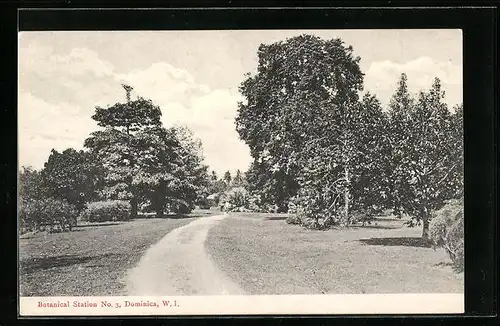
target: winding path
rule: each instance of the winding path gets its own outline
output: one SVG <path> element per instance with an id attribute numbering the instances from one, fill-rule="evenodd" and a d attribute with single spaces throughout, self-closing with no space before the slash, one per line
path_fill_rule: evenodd
<path id="1" fill-rule="evenodd" d="M 219 270 L 210 259 L 204 247 L 205 242 L 209 229 L 217 222 L 227 217 L 227 215 L 218 215 L 198 219 L 169 233 L 157 243 L 148 249 L 140 260 L 137 266 L 129 270 L 124 279 L 127 294 L 131 296 L 180 295 L 203 295 L 244 294 L 242 289 Z"/>

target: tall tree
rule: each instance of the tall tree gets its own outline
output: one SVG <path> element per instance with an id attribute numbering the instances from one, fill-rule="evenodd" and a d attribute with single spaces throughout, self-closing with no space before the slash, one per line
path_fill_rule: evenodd
<path id="1" fill-rule="evenodd" d="M 244 183 L 243 175 L 241 171 L 238 168 L 236 172 L 236 173 L 232 181 L 233 188 L 234 187 L 242 187 Z"/>
<path id="2" fill-rule="evenodd" d="M 104 176 L 103 169 L 98 160 L 90 153 L 69 148 L 60 153 L 53 149 L 46 163 L 45 162 L 44 168 L 41 172 L 41 176 L 46 189 L 48 196 L 65 200 L 69 203 L 75 206 L 77 210 L 82 210 L 86 202 L 97 199 L 97 191 L 102 185 Z"/>
<path id="3" fill-rule="evenodd" d="M 232 178 L 230 171 L 226 171 L 224 174 L 223 179 L 226 185 L 226 188 L 229 188 L 231 184 Z"/>
<path id="4" fill-rule="evenodd" d="M 463 116 L 463 104 L 455 106 L 451 119 L 451 131 L 449 139 L 449 152 L 452 157 L 451 159 L 457 167 L 453 170 L 456 175 L 451 179 L 455 182 L 448 185 L 452 188 L 453 198 L 462 198 L 464 195 L 464 139 Z"/>
<path id="5" fill-rule="evenodd" d="M 44 186 L 40 172 L 31 167 L 25 167 L 23 166 L 19 172 L 19 197 L 20 201 L 31 201 L 41 199 L 46 196 L 47 190 Z"/>
<path id="6" fill-rule="evenodd" d="M 213 183 L 214 182 L 218 180 L 218 177 L 216 171 L 212 170 L 210 175 L 210 179 Z"/>
<path id="7" fill-rule="evenodd" d="M 388 131 L 389 123 L 388 118 L 382 110 L 381 104 L 375 96 L 367 92 L 363 97 L 359 104 L 358 109 L 359 110 L 355 116 L 355 128 L 353 129 L 354 153 L 351 166 L 352 175 L 351 180 L 351 188 L 353 200 L 353 208 L 370 216 L 379 212 L 390 205 L 391 181 L 391 153 L 388 141 L 391 137 Z"/>
<path id="8" fill-rule="evenodd" d="M 254 162 L 249 173 L 249 179 L 262 183 L 262 188 L 276 193 L 264 195 L 275 199 L 275 204 L 281 206 L 296 194 L 301 185 L 299 181 L 303 175 L 304 162 L 314 147 L 325 145 L 324 152 L 331 154 L 329 148 L 338 153 L 342 142 L 344 166 L 350 164 L 348 158 L 349 149 L 348 130 L 349 114 L 358 99 L 358 91 L 362 89 L 363 76 L 359 67 L 359 57 L 354 57 L 352 47 L 346 45 L 339 39 L 325 40 L 309 35 L 303 35 L 269 45 L 261 45 L 258 50 L 259 63 L 256 76 L 247 75 L 247 79 L 241 84 L 240 91 L 246 100 L 240 103 L 236 120 L 239 137 L 249 145 Z M 345 168 L 343 178 L 349 180 L 349 171 Z M 349 197 L 347 193 L 344 199 L 347 207 Z M 335 155 L 336 159 L 341 160 L 343 155 Z M 347 181 L 343 188 L 348 191 Z M 270 174 L 269 178 L 263 175 Z"/>
<path id="9" fill-rule="evenodd" d="M 422 224 L 422 239 L 428 239 L 429 223 L 432 211 L 441 208 L 445 201 L 456 196 L 456 186 L 460 183 L 459 179 L 461 174 L 460 161 L 454 153 L 453 148 L 461 140 L 457 140 L 452 125 L 452 115 L 443 101 L 444 95 L 439 78 L 435 78 L 430 90 L 426 92 L 420 92 L 417 102 L 410 112 L 409 122 L 400 133 L 405 134 L 404 143 L 400 143 L 395 146 L 395 155 L 398 155 L 398 150 L 403 151 L 399 168 L 394 171 L 397 183 L 399 203 L 412 218 L 410 225 Z"/>
<path id="10" fill-rule="evenodd" d="M 162 216 L 167 208 L 176 213 L 187 213 L 193 208 L 195 203 L 208 195 L 208 183 L 209 179 L 206 166 L 202 164 L 201 143 L 193 138 L 191 131 L 186 128 L 172 128 L 154 127 L 145 129 L 137 134 L 138 143 L 142 149 L 142 156 L 137 160 L 138 173 L 134 181 L 143 199 L 151 203 L 158 217 Z"/>
<path id="11" fill-rule="evenodd" d="M 89 148 L 103 163 L 107 170 L 105 196 L 111 198 L 130 199 L 132 217 L 137 216 L 138 208 L 137 188 L 134 180 L 138 174 L 139 169 L 136 163 L 141 156 L 143 149 L 139 145 L 136 135 L 145 129 L 161 126 L 161 109 L 151 101 L 141 98 L 134 100 L 130 99 L 131 86 L 123 85 L 126 92 L 127 101 L 123 103 L 117 103 L 110 107 L 106 108 L 97 107 L 95 113 L 92 117 L 104 130 L 93 132 L 90 137 L 85 140 L 85 147 Z"/>
<path id="12" fill-rule="evenodd" d="M 388 114 L 389 118 L 389 124 L 388 133 L 390 136 L 387 140 L 391 148 L 391 152 L 389 164 L 390 170 L 395 172 L 390 175 L 390 183 L 391 189 L 389 195 L 394 211 L 401 217 L 403 212 L 403 208 L 400 204 L 402 194 L 405 190 L 400 186 L 403 184 L 401 178 L 404 174 L 402 170 L 405 168 L 403 162 L 407 154 L 407 149 L 409 138 L 408 128 L 412 126 L 411 113 L 415 105 L 415 100 L 409 92 L 407 75 L 402 73 L 398 82 L 397 87 L 390 101 Z"/>

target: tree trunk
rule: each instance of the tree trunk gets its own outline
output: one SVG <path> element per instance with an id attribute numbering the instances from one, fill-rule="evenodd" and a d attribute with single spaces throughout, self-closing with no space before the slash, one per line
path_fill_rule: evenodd
<path id="1" fill-rule="evenodd" d="M 131 207 L 131 218 L 136 218 L 138 214 L 138 202 L 136 196 L 132 197 L 130 201 Z"/>
<path id="2" fill-rule="evenodd" d="M 346 166 L 344 170 L 345 172 L 345 176 L 346 186 L 344 192 L 344 207 L 345 221 L 348 226 L 350 224 L 349 215 L 350 194 L 349 191 L 349 172 L 347 166 Z"/>
<path id="3" fill-rule="evenodd" d="M 163 205 L 157 204 L 155 208 L 156 213 L 156 217 L 158 218 L 162 218 L 164 213 Z"/>
<path id="4" fill-rule="evenodd" d="M 426 208 L 425 207 L 424 212 L 422 218 L 423 229 L 422 230 L 422 239 L 426 241 L 429 240 L 429 218 L 428 209 Z"/>
<path id="5" fill-rule="evenodd" d="M 156 217 L 159 218 L 163 217 L 164 212 L 165 208 L 165 202 L 164 198 L 166 197 L 162 196 L 162 195 L 161 191 L 157 189 L 154 200 L 154 206 L 156 214 Z"/>
<path id="6" fill-rule="evenodd" d="M 130 189 L 132 193 L 132 197 L 130 201 L 131 207 L 131 218 L 136 218 L 138 213 L 138 201 L 134 189 L 135 191 L 133 184 L 133 176 L 130 176 L 129 183 L 129 189 Z M 127 139 L 129 166 L 131 170 L 133 170 L 134 164 L 131 151 L 130 148 L 130 125 L 126 125 L 126 129 Z"/>

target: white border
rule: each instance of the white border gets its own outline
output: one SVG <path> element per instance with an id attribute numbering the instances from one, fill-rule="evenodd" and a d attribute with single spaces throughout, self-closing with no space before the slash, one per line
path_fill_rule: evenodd
<path id="1" fill-rule="evenodd" d="M 283 315 L 290 314 L 303 315 L 326 314 L 464 314 L 464 293 L 430 294 L 417 293 L 413 294 L 380 294 L 318 295 L 260 295 L 216 296 L 192 296 L 134 297 L 130 296 L 112 297 L 20 297 L 20 316 L 73 316 L 166 315 Z M 127 302 L 157 303 L 155 306 L 127 306 Z M 43 307 L 44 304 L 57 305 L 59 303 L 60 307 Z M 85 307 L 94 302 L 97 307 Z M 105 300 L 110 306 L 102 305 Z M 74 307 L 79 303 L 83 307 Z M 167 306 L 162 301 L 168 301 Z"/>

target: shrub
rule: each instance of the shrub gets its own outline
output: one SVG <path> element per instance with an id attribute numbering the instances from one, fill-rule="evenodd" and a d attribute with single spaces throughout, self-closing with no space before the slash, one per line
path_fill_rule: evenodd
<path id="1" fill-rule="evenodd" d="M 82 215 L 82 219 L 91 222 L 121 221 L 128 220 L 130 217 L 130 213 L 131 209 L 129 201 L 113 200 L 108 201 L 101 201 L 88 203 L 87 206 Z"/>
<path id="2" fill-rule="evenodd" d="M 249 195 L 247 191 L 247 190 L 242 187 L 236 187 L 229 189 L 223 196 L 225 201 L 229 203 L 231 207 L 248 207 L 249 203 Z"/>
<path id="3" fill-rule="evenodd" d="M 190 202 L 183 200 L 174 200 L 169 206 L 169 211 L 179 215 L 188 214 L 192 212 L 195 206 L 192 202 Z"/>
<path id="4" fill-rule="evenodd" d="M 288 212 L 291 214 L 287 216 L 286 221 L 289 224 L 293 224 L 300 225 L 304 224 L 302 219 L 304 216 L 304 214 L 302 206 L 295 205 L 292 201 L 290 204 L 289 202 L 289 207 Z"/>
<path id="5" fill-rule="evenodd" d="M 331 199 L 324 196 L 327 191 L 320 191 L 316 189 L 307 187 L 301 189 L 297 195 L 288 203 L 288 212 L 296 216 L 291 216 L 286 220 L 291 224 L 298 224 L 311 229 L 326 229 L 333 225 L 339 224 L 341 216 L 336 214 L 336 207 L 331 206 Z"/>
<path id="6" fill-rule="evenodd" d="M 248 209 L 253 212 L 260 212 L 261 208 L 261 199 L 259 194 L 252 194 L 248 196 Z"/>
<path id="7" fill-rule="evenodd" d="M 458 271 L 463 271 L 464 265 L 464 225 L 463 202 L 462 200 L 450 200 L 439 210 L 433 213 L 433 218 L 430 223 L 429 228 L 429 237 L 435 247 L 441 247 L 445 249 L 453 263 L 454 268 Z"/>
<path id="8" fill-rule="evenodd" d="M 19 224 L 21 233 L 32 231 L 41 231 L 46 229 L 50 232 L 70 231 L 77 225 L 77 216 L 78 214 L 76 208 L 65 200 L 52 198 L 43 198 L 45 199 L 29 200 L 21 200 L 19 207 Z"/>

